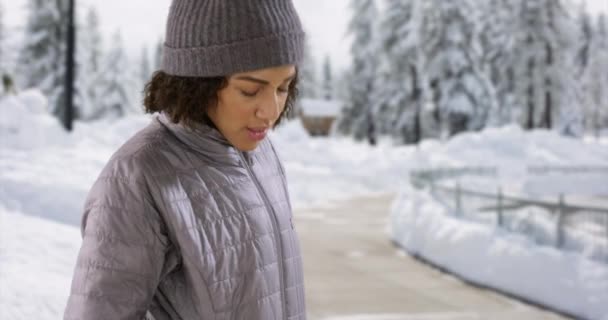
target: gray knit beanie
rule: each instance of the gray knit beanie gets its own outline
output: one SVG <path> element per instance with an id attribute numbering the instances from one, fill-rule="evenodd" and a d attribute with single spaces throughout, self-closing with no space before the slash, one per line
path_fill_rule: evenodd
<path id="1" fill-rule="evenodd" d="M 168 17 L 161 70 L 172 75 L 198 77 L 226 76 L 231 74 L 287 64 L 296 64 L 301 61 L 303 55 L 304 39 L 301 23 L 291 0 L 173 0 L 170 9 Z"/>

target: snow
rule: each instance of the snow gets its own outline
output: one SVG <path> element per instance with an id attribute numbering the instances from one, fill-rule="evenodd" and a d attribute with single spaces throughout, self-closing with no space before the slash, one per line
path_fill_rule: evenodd
<path id="1" fill-rule="evenodd" d="M 71 275 L 80 245 L 80 232 L 77 228 L 47 219 L 32 217 L 19 212 L 8 210 L 0 204 L 0 305 L 0 319 L 60 319 L 69 294 Z"/>
<path id="2" fill-rule="evenodd" d="M 307 98 L 299 100 L 300 107 L 305 116 L 324 117 L 337 117 L 341 111 L 342 105 L 340 101 L 332 100 L 314 99 L 310 99 Z"/>
<path id="3" fill-rule="evenodd" d="M 58 124 L 56 118 L 49 117 L 46 113 L 48 103 L 45 97 L 38 91 L 25 91 L 17 97 L 13 96 L 5 97 L 0 113 L 0 135 L 2 138 L 0 141 L 1 151 L 4 152 L 6 147 L 19 148 L 27 149 L 40 147 L 50 144 L 56 144 L 66 138 L 67 136 Z M 29 123 L 29 126 L 24 126 L 25 123 Z"/>
<path id="4" fill-rule="evenodd" d="M 587 259 L 576 253 L 562 251 L 546 246 L 540 246 L 524 236 L 506 232 L 501 229 L 459 219 L 449 215 L 446 209 L 427 193 L 405 188 L 393 204 L 391 237 L 408 251 L 445 268 L 469 280 L 503 290 L 547 306 L 589 319 L 608 319 L 608 265 Z"/>
<path id="5" fill-rule="evenodd" d="M 575 140 L 544 131 L 527 132 L 513 126 L 460 135 L 446 143 L 434 140 L 425 141 L 418 147 L 394 147 L 389 140 L 381 140 L 376 148 L 344 138 L 310 138 L 298 121 L 291 121 L 276 130 L 271 136 L 285 165 L 293 204 L 296 209 L 313 206 L 331 206 L 333 201 L 364 195 L 400 192 L 391 214 L 390 235 L 405 248 L 465 277 L 523 295 L 533 300 L 590 318 L 599 319 L 608 312 L 608 285 L 608 266 L 573 251 L 567 252 L 540 245 L 526 238 L 480 223 L 453 217 L 430 194 L 409 188 L 409 173 L 411 169 L 470 166 L 495 166 L 499 172 L 495 178 L 462 179 L 462 185 L 494 189 L 499 183 L 509 191 L 529 195 L 543 189 L 543 183 L 532 184 L 525 178 L 527 166 L 606 166 L 608 162 L 607 142 L 602 139 Z M 149 116 L 134 116 L 85 124 L 77 121 L 73 134 L 66 134 L 55 119 L 41 111 L 46 109 L 46 100 L 36 90 L 0 99 L 0 202 L 0 319 L 61 319 L 80 242 L 79 225 L 84 197 L 109 156 L 130 136 L 151 121 Z M 551 174 L 552 184 L 563 185 L 570 177 Z M 354 259 L 363 258 L 358 247 L 347 254 Z M 597 174 L 597 185 L 608 178 L 605 174 Z M 596 191 L 579 188 L 581 197 Z M 549 196 L 556 191 L 553 185 L 542 196 Z M 360 319 L 384 319 L 379 317 L 361 315 Z M 331 217 L 324 217 L 324 221 L 332 222 Z"/>

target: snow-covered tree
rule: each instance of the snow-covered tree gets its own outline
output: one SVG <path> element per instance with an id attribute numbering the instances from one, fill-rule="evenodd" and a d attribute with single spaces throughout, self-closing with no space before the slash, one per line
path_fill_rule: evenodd
<path id="1" fill-rule="evenodd" d="M 451 135 L 468 130 L 479 130 L 485 126 L 490 112 L 495 106 L 495 99 L 493 89 L 489 80 L 481 69 L 480 64 L 481 58 L 480 45 L 475 33 L 476 11 L 477 7 L 476 2 L 469 0 L 430 0 L 420 2 L 422 18 L 421 33 L 420 39 L 424 39 L 420 44 L 421 52 L 425 57 L 424 71 L 430 83 L 431 90 L 442 125 L 442 131 Z"/>
<path id="2" fill-rule="evenodd" d="M 306 40 L 304 52 L 304 57 L 302 62 L 299 67 L 298 72 L 298 77 L 299 85 L 298 85 L 300 97 L 305 98 L 319 98 L 319 85 L 317 77 L 317 66 L 310 47 L 308 40 Z"/>
<path id="3" fill-rule="evenodd" d="M 140 78 L 143 83 L 146 83 L 150 78 L 152 74 L 150 63 L 150 61 L 147 48 L 145 46 L 142 50 L 140 61 L 141 65 L 140 74 Z"/>
<path id="4" fill-rule="evenodd" d="M 338 124 L 339 131 L 363 138 L 373 124 L 380 134 L 391 134 L 406 143 L 417 141 L 421 136 L 452 135 L 462 131 L 478 130 L 486 126 L 500 125 L 517 121 L 529 128 L 542 127 L 556 127 L 562 132 L 576 133 L 581 122 L 581 105 L 595 105 L 581 101 L 593 91 L 589 84 L 583 91 L 581 86 L 583 74 L 589 80 L 592 76 L 580 70 L 603 70 L 591 67 L 593 50 L 589 41 L 588 22 L 581 17 L 582 32 L 577 33 L 578 29 L 572 16 L 573 1 L 566 0 L 384 0 L 382 16 L 379 16 L 372 0 L 351 0 L 353 15 L 348 29 L 354 40 L 351 49 L 353 62 L 346 78 L 349 82 L 349 90 L 342 115 Z"/>
<path id="5" fill-rule="evenodd" d="M 580 2 L 578 9 L 579 10 L 577 19 L 578 31 L 578 39 L 575 50 L 574 63 L 575 76 L 580 89 L 581 101 L 585 113 L 583 117 L 584 129 L 591 129 L 593 124 L 589 122 L 590 111 L 588 111 L 593 109 L 593 104 L 590 93 L 592 84 L 587 78 L 591 72 L 589 69 L 592 52 L 591 51 L 591 46 L 595 37 L 595 32 L 591 16 L 586 7 L 586 2 Z"/>
<path id="6" fill-rule="evenodd" d="M 517 28 L 514 33 L 514 39 L 516 74 L 517 83 L 516 96 L 524 109 L 524 123 L 526 128 L 545 127 L 549 128 L 553 127 L 554 119 L 559 117 L 559 126 L 570 131 L 577 121 L 575 116 L 580 112 L 570 108 L 576 108 L 581 104 L 577 99 L 577 86 L 574 80 L 575 71 L 572 57 L 576 39 L 576 28 L 569 14 L 571 2 L 567 0 L 519 0 L 518 11 L 514 16 L 514 24 Z"/>
<path id="7" fill-rule="evenodd" d="M 593 33 L 593 29 L 591 16 L 587 10 L 586 6 L 586 2 L 582 2 L 579 6 L 578 20 L 579 30 L 579 40 L 576 44 L 575 63 L 576 73 L 575 75 L 579 80 L 585 72 L 589 64 L 590 53 L 590 49 Z"/>
<path id="8" fill-rule="evenodd" d="M 346 69 L 334 69 L 334 75 L 335 73 L 334 80 L 335 78 L 334 85 L 334 98 L 342 103 L 349 99 L 349 83 L 350 79 L 348 77 L 349 72 L 347 67 Z"/>
<path id="9" fill-rule="evenodd" d="M 0 1 L 0 75 L 4 74 L 5 70 L 4 62 L 6 58 L 4 57 L 5 47 L 4 23 L 3 14 L 4 16 L 4 8 L 2 3 Z"/>
<path id="10" fill-rule="evenodd" d="M 369 93 L 373 91 L 378 63 L 376 40 L 376 22 L 379 18 L 377 8 L 373 0 L 353 0 L 349 3 L 353 13 L 348 26 L 348 31 L 353 37 L 351 49 L 352 59 L 352 67 L 347 78 L 349 82 L 349 95 L 338 123 L 338 130 L 343 133 L 352 134 L 358 139 L 369 138 L 371 142 L 374 138 L 374 131 L 371 111 L 372 99 Z"/>
<path id="11" fill-rule="evenodd" d="M 163 49 L 164 42 L 161 38 L 157 43 L 156 48 L 154 55 L 154 71 L 161 69 Z"/>
<path id="12" fill-rule="evenodd" d="M 65 98 L 64 94 L 66 38 L 66 0 L 28 0 L 28 15 L 25 30 L 26 34 L 25 41 L 19 60 L 20 75 L 20 81 L 24 87 L 38 87 L 48 97 L 50 112 L 57 116 L 62 116 Z"/>
<path id="13" fill-rule="evenodd" d="M 598 136 L 600 128 L 608 128 L 608 18 L 605 14 L 601 14 L 597 20 L 597 25 L 594 29 L 592 40 L 590 44 L 588 66 L 582 78 L 583 88 L 583 92 L 586 97 L 585 110 L 586 126 L 588 130 L 592 130 Z"/>
<path id="14" fill-rule="evenodd" d="M 10 55 L 11 50 L 8 48 L 8 44 L 5 37 L 5 27 L 3 17 L 4 12 L 4 8 L 2 3 L 0 3 L 0 95 L 10 93 L 15 93 L 15 86 L 13 76 L 13 63 L 14 57 Z"/>
<path id="15" fill-rule="evenodd" d="M 91 71 L 97 72 L 100 68 L 100 61 L 103 54 L 102 48 L 103 44 L 100 28 L 99 16 L 95 8 L 91 7 L 87 12 L 86 21 L 82 29 L 81 45 L 85 60 L 85 64 L 89 66 Z"/>
<path id="16" fill-rule="evenodd" d="M 379 28 L 380 32 L 381 51 L 384 55 L 380 64 L 376 87 L 374 94 L 374 118 L 379 132 L 384 134 L 389 133 L 405 143 L 416 143 L 421 137 L 421 127 L 420 118 L 422 110 L 422 82 L 421 57 L 418 52 L 420 19 L 416 11 L 417 7 L 417 0 L 389 0 L 386 4 L 386 8 Z"/>
<path id="17" fill-rule="evenodd" d="M 517 1 L 509 0 L 488 0 L 477 3 L 478 9 L 475 19 L 477 21 L 475 33 L 480 45 L 480 57 L 479 66 L 490 82 L 496 99 L 496 109 L 489 113 L 488 125 L 502 125 L 514 122 L 520 118 L 521 107 L 516 103 L 515 94 L 516 96 L 515 60 L 514 41 L 517 28 L 513 21 L 517 20 L 515 16 L 519 9 Z"/>
<path id="18" fill-rule="evenodd" d="M 102 37 L 99 28 L 99 19 L 97 11 L 94 7 L 90 7 L 87 12 L 84 23 L 79 25 L 81 31 L 77 33 L 78 40 L 77 51 L 77 60 L 78 64 L 75 84 L 77 89 L 76 104 L 79 110 L 78 117 L 81 120 L 95 120 L 99 113 L 97 110 L 103 97 L 100 91 L 102 67 L 101 69 L 101 61 L 103 56 L 102 45 L 103 47 Z"/>
<path id="19" fill-rule="evenodd" d="M 333 80 L 331 62 L 329 56 L 326 56 L 325 59 L 323 67 L 323 98 L 326 100 L 332 100 L 334 95 Z"/>
<path id="20" fill-rule="evenodd" d="M 120 117 L 135 111 L 134 95 L 139 91 L 135 89 L 136 83 L 134 73 L 130 68 L 130 64 L 127 56 L 124 50 L 123 41 L 120 32 L 116 32 L 112 39 L 109 50 L 103 62 L 102 67 L 103 71 L 100 76 L 100 94 L 103 98 L 99 100 L 96 110 L 95 118 L 110 117 Z"/>

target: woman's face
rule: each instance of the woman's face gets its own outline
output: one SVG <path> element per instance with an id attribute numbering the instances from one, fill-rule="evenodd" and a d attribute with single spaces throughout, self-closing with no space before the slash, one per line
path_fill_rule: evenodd
<path id="1" fill-rule="evenodd" d="M 294 64 L 234 74 L 229 77 L 227 86 L 218 92 L 217 106 L 209 108 L 208 116 L 225 138 L 237 149 L 241 151 L 250 151 L 255 149 L 278 119 L 285 107 L 289 86 L 296 73 Z"/>

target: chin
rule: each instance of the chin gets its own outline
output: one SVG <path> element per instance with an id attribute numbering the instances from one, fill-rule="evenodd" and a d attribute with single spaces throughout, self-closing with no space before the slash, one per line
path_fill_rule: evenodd
<path id="1" fill-rule="evenodd" d="M 246 152 L 255 150 L 258 147 L 259 143 L 249 143 L 247 144 L 241 144 L 234 147 L 237 149 L 237 150 Z"/>

